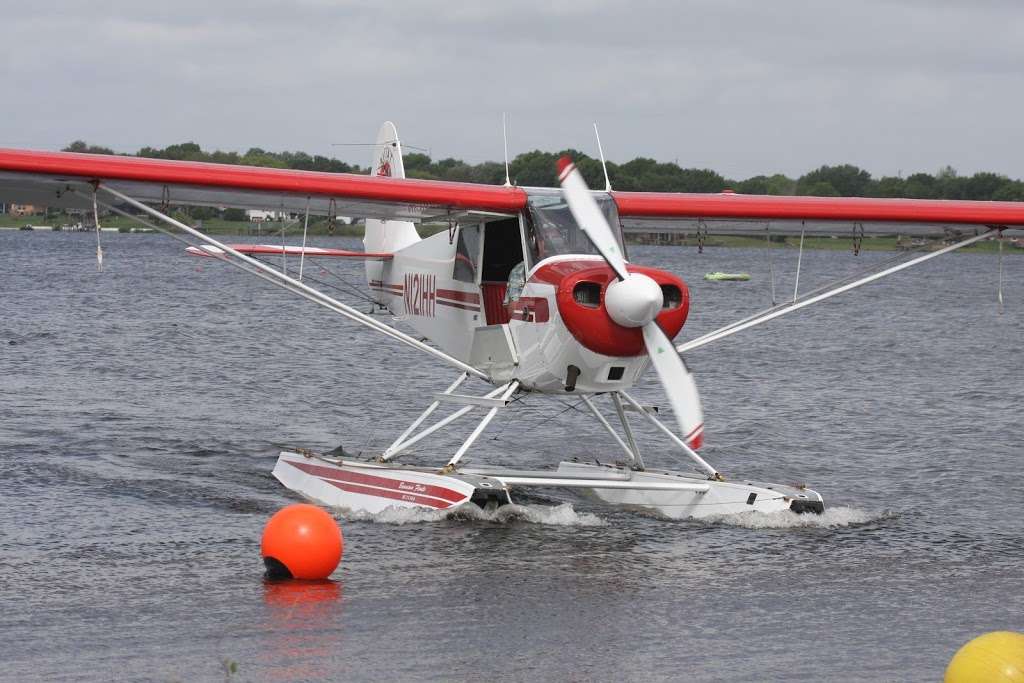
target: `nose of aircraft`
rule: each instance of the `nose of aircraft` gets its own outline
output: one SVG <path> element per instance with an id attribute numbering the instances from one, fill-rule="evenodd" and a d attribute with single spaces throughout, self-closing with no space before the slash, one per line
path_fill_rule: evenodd
<path id="1" fill-rule="evenodd" d="M 641 327 L 654 319 L 662 309 L 664 298 L 661 286 L 651 278 L 641 273 L 631 273 L 626 280 L 615 280 L 608 284 L 605 293 L 605 307 L 610 318 L 619 325 L 629 328 Z"/>
<path id="2" fill-rule="evenodd" d="M 563 323 L 577 341 L 591 351 L 612 357 L 631 357 L 646 353 L 642 327 L 654 319 L 670 340 L 679 332 L 687 318 L 689 306 L 689 292 L 684 282 L 672 273 L 649 267 L 628 265 L 629 277 L 620 281 L 610 266 L 582 260 L 577 262 L 561 261 L 548 266 L 542 265 L 532 278 L 555 284 L 558 310 Z"/>

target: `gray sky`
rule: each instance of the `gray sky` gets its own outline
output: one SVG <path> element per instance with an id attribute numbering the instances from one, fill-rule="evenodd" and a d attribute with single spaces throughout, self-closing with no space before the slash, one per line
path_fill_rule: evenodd
<path id="1" fill-rule="evenodd" d="M 590 122 L 598 121 L 607 157 L 618 162 L 642 155 L 687 166 L 708 167 L 734 178 L 781 171 L 793 177 L 825 163 L 855 163 L 877 175 L 936 170 L 947 163 L 963 174 L 985 169 L 1024 178 L 1024 135 L 1020 112 L 1024 96 L 1024 6 L 1013 0 L 706 1 L 617 3 L 550 0 L 509 2 L 383 2 L 223 0 L 32 2 L 1 0 L 0 87 L 5 95 L 0 140 L 2 146 L 57 149 L 78 138 L 124 151 L 194 140 L 205 148 L 295 150 L 326 154 L 367 165 L 369 149 L 330 147 L 332 142 L 372 142 L 381 120 L 394 120 L 405 143 L 429 148 L 435 158 L 454 156 L 472 162 L 502 158 L 501 112 L 510 113 L 510 154 L 538 148 L 551 151 L 571 146 L 597 155 Z"/>

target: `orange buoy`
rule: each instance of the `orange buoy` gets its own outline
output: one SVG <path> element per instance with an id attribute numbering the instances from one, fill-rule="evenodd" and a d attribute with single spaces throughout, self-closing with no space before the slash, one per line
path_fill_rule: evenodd
<path id="1" fill-rule="evenodd" d="M 309 504 L 292 504 L 275 513 L 264 528 L 261 546 L 261 552 L 267 571 L 267 577 L 273 579 L 289 578 L 306 579 L 323 579 L 329 576 L 339 564 L 343 550 L 343 539 L 341 531 L 333 517 L 323 509 Z"/>

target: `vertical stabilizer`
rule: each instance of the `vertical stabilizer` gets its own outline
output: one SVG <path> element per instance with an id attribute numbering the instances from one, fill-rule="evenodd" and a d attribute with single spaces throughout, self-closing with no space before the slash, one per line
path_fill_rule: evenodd
<path id="1" fill-rule="evenodd" d="M 391 220 L 366 219 L 365 226 L 364 247 L 366 251 L 394 253 L 421 240 L 412 222 Z M 398 178 L 405 178 L 401 146 L 395 125 L 388 120 L 380 128 L 375 145 L 371 173 L 375 176 Z M 372 292 L 376 291 L 373 286 L 375 282 L 380 282 L 386 267 L 386 263 L 367 261 L 366 266 L 367 279 Z"/>

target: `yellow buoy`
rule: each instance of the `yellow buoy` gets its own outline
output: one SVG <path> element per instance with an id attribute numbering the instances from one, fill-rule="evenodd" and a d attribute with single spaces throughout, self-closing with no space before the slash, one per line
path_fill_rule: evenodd
<path id="1" fill-rule="evenodd" d="M 1024 683 L 1024 633 L 1005 631 L 998 631 L 985 634 L 975 638 L 967 643 L 956 652 L 946 669 L 944 683 Z"/>

